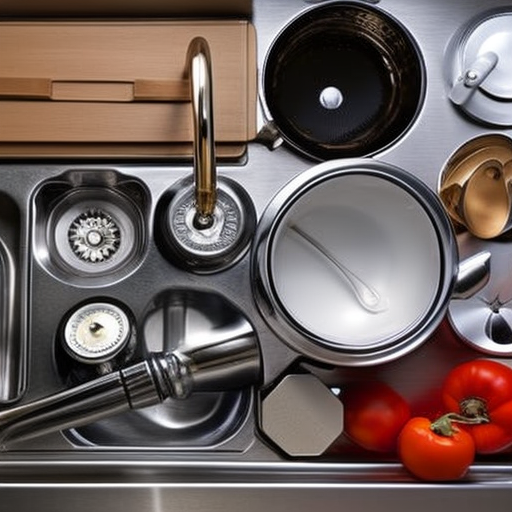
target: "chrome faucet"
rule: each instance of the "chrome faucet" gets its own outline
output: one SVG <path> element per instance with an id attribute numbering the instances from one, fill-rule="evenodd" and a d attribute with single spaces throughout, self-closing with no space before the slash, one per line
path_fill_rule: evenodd
<path id="1" fill-rule="evenodd" d="M 192 346 L 184 346 L 177 350 L 166 353 L 153 353 L 145 360 L 120 370 L 50 396 L 0 412 L 0 445 L 5 448 L 7 443 L 24 440 L 65 429 L 79 427 L 131 409 L 137 409 L 157 404 L 168 398 L 186 399 L 191 393 L 201 391 L 224 391 L 244 388 L 256 384 L 260 377 L 260 358 L 258 341 L 251 325 L 243 318 L 217 333 L 204 343 Z"/>
<path id="2" fill-rule="evenodd" d="M 197 229 L 208 229 L 214 222 L 213 216 L 217 198 L 217 187 L 214 127 L 213 116 L 213 85 L 210 50 L 207 41 L 201 37 L 195 37 L 189 45 L 187 56 L 187 66 L 190 82 L 190 88 L 192 103 L 194 131 L 194 170 L 196 214 L 194 221 Z"/>

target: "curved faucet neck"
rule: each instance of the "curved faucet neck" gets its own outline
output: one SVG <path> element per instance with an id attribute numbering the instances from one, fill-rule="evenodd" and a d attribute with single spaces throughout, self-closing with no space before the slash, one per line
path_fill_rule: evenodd
<path id="1" fill-rule="evenodd" d="M 190 88 L 192 103 L 194 130 L 194 175 L 195 183 L 196 221 L 198 228 L 211 226 L 217 198 L 217 183 L 215 159 L 215 147 L 213 113 L 213 95 L 211 57 L 209 46 L 206 40 L 201 37 L 196 37 L 189 44 L 187 56 L 187 69 L 190 80 Z"/>

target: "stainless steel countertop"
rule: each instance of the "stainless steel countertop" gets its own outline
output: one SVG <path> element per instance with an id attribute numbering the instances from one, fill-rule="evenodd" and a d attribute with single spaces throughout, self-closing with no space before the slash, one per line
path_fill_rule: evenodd
<path id="1" fill-rule="evenodd" d="M 259 436 L 254 436 L 256 417 L 248 418 L 237 439 L 229 439 L 224 450 L 162 450 L 155 446 L 126 447 L 83 445 L 75 446 L 60 434 L 35 439 L 0 453 L 0 510 L 85 512 L 94 509 L 116 511 L 253 511 L 260 510 L 308 512 L 313 509 L 325 511 L 376 512 L 384 509 L 429 511 L 435 508 L 463 508 L 469 512 L 488 508 L 496 512 L 510 512 L 512 497 L 512 453 L 475 464 L 464 482 L 436 484 L 415 481 L 397 462 L 337 460 L 290 460 L 270 448 Z M 28 336 L 30 348 L 29 383 L 24 402 L 63 387 L 54 369 L 53 341 L 56 318 L 75 301 L 100 294 L 111 295 L 130 304 L 137 315 L 141 315 L 156 293 L 171 284 L 175 287 L 195 285 L 207 290 L 214 290 L 235 303 L 250 318 L 260 339 L 264 362 L 264 383 L 272 383 L 297 356 L 273 335 L 254 305 L 249 278 L 249 255 L 227 272 L 202 277 L 199 284 L 188 273 L 170 269 L 158 251 L 152 249 L 130 283 L 115 283 L 100 290 L 71 286 L 50 275 L 35 259 L 22 260 L 30 290 L 22 298 L 27 304 L 26 318 L 31 321 Z M 470 121 L 449 103 L 444 75 L 446 49 L 455 31 L 481 12 L 508 4 L 502 0 L 489 0 L 484 4 L 475 0 L 432 0 L 428 1 L 382 0 L 377 5 L 401 21 L 416 39 L 425 61 L 427 82 L 424 105 L 411 130 L 392 146 L 374 157 L 408 170 L 436 190 L 443 164 L 460 145 L 479 134 L 500 132 L 512 137 L 512 129 L 496 129 Z M 191 172 L 191 166 L 171 163 L 19 162 L 0 162 L 0 186 L 21 208 L 22 250 L 31 247 L 31 232 L 34 213 L 33 200 L 43 182 L 49 182 L 68 170 L 111 169 L 144 181 L 151 197 L 148 211 L 151 218 L 165 189 L 176 180 Z M 235 178 L 249 192 L 259 217 L 272 196 L 289 180 L 316 163 L 283 145 L 271 151 L 257 141 L 250 144 L 244 163 L 219 166 L 219 173 Z M 467 346 L 451 342 L 444 346 L 438 339 L 408 356 L 405 361 L 382 368 L 360 370 L 363 376 L 381 375 L 413 396 L 418 396 L 426 383 L 438 381 L 448 367 L 472 353 Z M 257 30 L 258 58 L 260 73 L 269 45 L 282 26 L 302 9 L 319 2 L 294 0 L 253 0 L 253 21 Z M 473 253 L 478 248 L 490 248 L 495 259 L 492 280 L 509 284 L 509 244 L 476 242 L 459 239 L 461 256 Z M 337 374 L 318 368 L 314 372 L 333 385 Z M 260 129 L 266 124 L 263 110 L 259 111 Z M 132 299 L 135 287 L 138 295 L 136 304 Z"/>

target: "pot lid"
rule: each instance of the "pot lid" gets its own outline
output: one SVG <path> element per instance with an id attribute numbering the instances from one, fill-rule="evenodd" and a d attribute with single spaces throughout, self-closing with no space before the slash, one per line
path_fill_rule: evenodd
<path id="1" fill-rule="evenodd" d="M 500 126 L 512 126 L 512 111 L 509 104 L 512 100 L 512 61 L 510 57 L 512 53 L 512 12 L 501 12 L 486 15 L 470 25 L 462 32 L 458 36 L 452 44 L 452 49 L 448 52 L 450 72 L 451 89 L 449 93 L 450 100 L 475 119 Z"/>
<path id="2" fill-rule="evenodd" d="M 494 67 L 480 85 L 480 89 L 500 99 L 512 100 L 512 61 L 511 57 L 512 47 L 512 13 L 503 13 L 487 19 L 476 26 L 467 39 L 464 50 L 463 67 L 467 69 L 482 56 L 489 53 L 497 55 L 497 60 Z"/>

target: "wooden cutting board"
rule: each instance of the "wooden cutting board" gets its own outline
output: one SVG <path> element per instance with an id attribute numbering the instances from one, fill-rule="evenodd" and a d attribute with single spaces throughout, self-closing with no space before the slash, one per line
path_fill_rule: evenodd
<path id="1" fill-rule="evenodd" d="M 0 156 L 71 156 L 190 157 L 192 153 L 192 113 L 186 69 L 186 57 L 189 43 L 195 36 L 202 36 L 208 41 L 212 56 L 215 136 L 219 158 L 236 158 L 242 154 L 246 143 L 256 136 L 256 46 L 253 26 L 245 20 L 218 21 L 110 21 L 0 22 L 0 29 L 0 120 Z"/>

